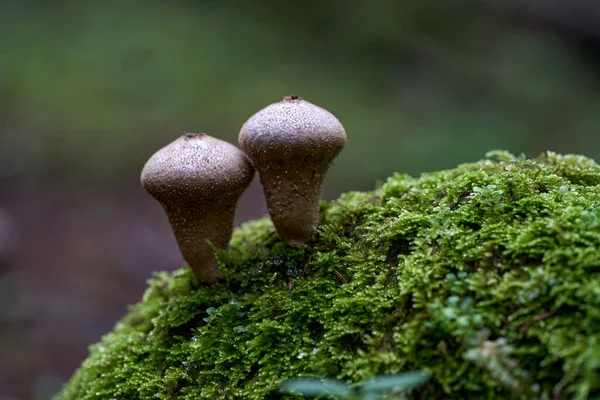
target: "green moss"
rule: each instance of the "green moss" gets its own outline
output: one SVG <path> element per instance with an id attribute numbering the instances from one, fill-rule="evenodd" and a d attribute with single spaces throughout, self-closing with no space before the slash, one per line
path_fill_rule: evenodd
<path id="1" fill-rule="evenodd" d="M 313 242 L 296 249 L 281 242 L 267 219 L 250 222 L 235 232 L 229 252 L 218 253 L 229 283 L 208 288 L 197 284 L 189 269 L 155 274 L 142 301 L 99 343 L 92 346 L 90 355 L 56 399 L 64 400 L 121 399 L 278 398 L 277 386 L 286 379 L 304 376 L 336 378 L 355 384 L 375 376 L 425 368 L 433 378 L 411 395 L 429 398 L 552 398 L 556 395 L 581 399 L 600 395 L 600 167 L 585 157 L 548 154 L 532 161 L 503 152 L 492 152 L 486 160 L 415 178 L 397 174 L 372 193 L 347 193 L 334 203 L 322 205 L 322 223 Z"/>

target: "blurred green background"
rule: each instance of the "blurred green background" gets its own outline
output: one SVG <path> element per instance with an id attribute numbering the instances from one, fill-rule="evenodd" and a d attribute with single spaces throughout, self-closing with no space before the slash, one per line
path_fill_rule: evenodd
<path id="1" fill-rule="evenodd" d="M 161 209 L 139 186 L 139 173 L 148 156 L 186 131 L 200 131 L 236 143 L 239 128 L 251 114 L 286 95 L 296 94 L 331 111 L 345 125 L 349 142 L 329 174 L 324 195 L 328 200 L 347 190 L 368 190 L 395 171 L 415 174 L 479 159 L 492 148 L 534 155 L 546 150 L 600 157 L 600 5 L 594 0 L 523 0 L 379 1 L 306 0 L 302 2 L 268 1 L 39 1 L 4 1 L 0 10 L 0 350 L 0 399 L 48 399 L 85 358 L 87 345 L 98 340 L 142 293 L 151 271 L 176 269 L 183 264 Z M 255 183 L 240 201 L 237 222 L 259 217 L 266 212 L 260 188 Z"/>

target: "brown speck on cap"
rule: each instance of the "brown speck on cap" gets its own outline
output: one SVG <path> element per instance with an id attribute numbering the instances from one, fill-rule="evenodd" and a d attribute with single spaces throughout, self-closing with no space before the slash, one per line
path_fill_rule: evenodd
<path id="1" fill-rule="evenodd" d="M 236 203 L 253 178 L 254 169 L 250 161 L 243 152 L 231 144 L 202 133 L 187 133 L 155 153 L 144 166 L 141 176 L 141 182 L 146 191 L 160 203 L 167 215 L 182 255 L 202 283 L 212 284 L 225 278 L 218 268 L 211 249 L 206 243 L 207 239 L 217 248 L 226 248 L 231 237 Z"/>
<path id="2" fill-rule="evenodd" d="M 240 132 L 239 144 L 252 160 L 259 173 L 264 190 L 270 215 L 278 233 L 283 239 L 301 242 L 310 239 L 316 230 L 319 218 L 319 202 L 326 173 L 335 157 L 339 154 L 346 142 L 346 132 L 336 117 L 326 110 L 296 96 L 287 96 L 282 101 L 269 105 L 255 114 L 245 123 Z"/>

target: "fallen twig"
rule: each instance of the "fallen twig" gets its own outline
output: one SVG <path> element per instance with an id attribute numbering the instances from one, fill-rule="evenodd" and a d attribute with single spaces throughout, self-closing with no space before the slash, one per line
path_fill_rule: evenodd
<path id="1" fill-rule="evenodd" d="M 519 331 L 520 331 L 521 335 L 525 335 L 525 334 L 527 330 L 534 322 L 545 319 L 549 318 L 557 314 L 557 312 L 546 312 L 535 316 L 529 321 L 522 326 Z"/>
<path id="2" fill-rule="evenodd" d="M 334 274 L 338 277 L 343 284 L 347 284 L 348 282 L 344 277 L 337 269 L 333 269 Z"/>

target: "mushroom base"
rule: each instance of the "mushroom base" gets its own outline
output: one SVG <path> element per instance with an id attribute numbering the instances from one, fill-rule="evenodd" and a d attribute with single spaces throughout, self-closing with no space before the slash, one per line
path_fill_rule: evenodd
<path id="1" fill-rule="evenodd" d="M 200 282 L 207 284 L 213 284 L 225 279 L 224 274 L 219 270 L 211 243 L 214 248 L 223 249 L 227 248 L 232 234 L 235 206 L 230 204 L 218 205 L 219 200 L 215 200 L 211 208 L 202 203 L 195 207 L 189 204 L 184 207 L 164 206 L 167 215 L 179 248 L 185 260 L 193 271 Z"/>
<path id="2" fill-rule="evenodd" d="M 283 172 L 279 169 L 272 171 L 268 170 L 261 172 L 260 177 L 263 187 L 269 213 L 277 232 L 282 239 L 298 243 L 306 242 L 313 237 L 319 223 L 320 200 L 325 173 L 317 170 Z"/>

